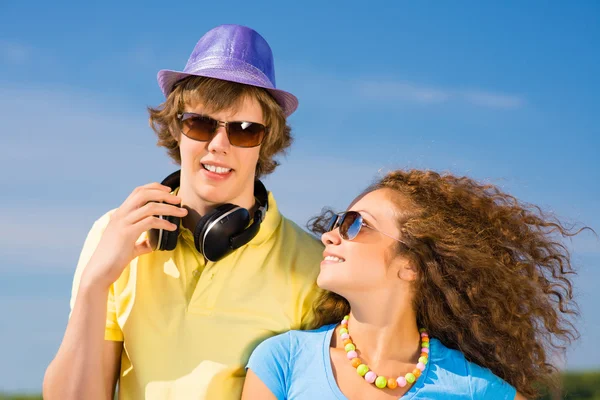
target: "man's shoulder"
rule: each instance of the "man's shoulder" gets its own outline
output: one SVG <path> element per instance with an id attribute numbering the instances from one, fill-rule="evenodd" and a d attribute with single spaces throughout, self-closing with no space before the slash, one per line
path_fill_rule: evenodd
<path id="1" fill-rule="evenodd" d="M 313 245 L 317 247 L 322 247 L 320 240 L 310 233 L 303 229 L 296 223 L 290 219 L 282 215 L 282 225 L 281 234 L 287 237 L 292 238 L 308 245 Z"/>
<path id="2" fill-rule="evenodd" d="M 308 265 L 317 268 L 321 260 L 324 247 L 320 240 L 308 232 L 304 230 L 294 222 L 283 216 L 281 229 L 279 231 L 281 244 L 285 250 L 285 253 L 295 259 L 300 259 Z"/>
<path id="3" fill-rule="evenodd" d="M 86 239 L 86 243 L 91 244 L 95 242 L 99 241 L 108 224 L 110 221 L 112 215 L 117 209 L 111 209 L 95 219 L 92 224 L 88 231 Z"/>
<path id="4" fill-rule="evenodd" d="M 104 230 L 110 221 L 111 217 L 117 209 L 115 208 L 107 211 L 99 217 L 97 217 L 94 221 L 92 226 L 92 230 Z"/>

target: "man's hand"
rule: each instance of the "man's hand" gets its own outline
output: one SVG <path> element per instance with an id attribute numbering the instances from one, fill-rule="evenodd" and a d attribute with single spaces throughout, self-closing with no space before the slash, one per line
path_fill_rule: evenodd
<path id="1" fill-rule="evenodd" d="M 82 279 L 82 284 L 91 285 L 107 288 L 118 279 L 124 269 L 134 258 L 152 251 L 147 237 L 140 238 L 143 233 L 151 229 L 161 229 L 173 231 L 178 227 L 164 219 L 156 217 L 156 215 L 171 216 L 182 218 L 187 214 L 187 209 L 176 206 L 182 202 L 180 198 L 170 193 L 171 189 L 158 183 L 151 183 L 135 189 L 117 210 L 113 213 L 97 247 L 85 269 Z"/>

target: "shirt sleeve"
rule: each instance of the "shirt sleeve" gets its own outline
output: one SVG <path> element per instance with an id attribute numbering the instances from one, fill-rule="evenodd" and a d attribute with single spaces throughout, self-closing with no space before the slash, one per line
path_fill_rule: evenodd
<path id="1" fill-rule="evenodd" d="M 267 339 L 258 345 L 251 355 L 246 368 L 251 369 L 279 400 L 286 398 L 289 368 L 290 352 L 290 334 L 288 332 Z"/>
<path id="2" fill-rule="evenodd" d="M 508 383 L 493 373 L 488 369 L 473 363 L 469 362 L 468 363 L 471 391 L 473 400 L 483 399 L 488 400 L 514 400 L 516 393 L 516 389 Z"/>
<path id="3" fill-rule="evenodd" d="M 302 315 L 301 322 L 299 328 L 301 330 L 309 330 L 313 329 L 318 328 L 315 324 L 316 322 L 315 305 L 322 294 L 324 290 L 320 289 L 316 284 L 312 286 L 311 290 L 308 294 L 304 299 L 302 306 Z"/>
<path id="4" fill-rule="evenodd" d="M 320 263 L 322 259 L 323 245 L 311 237 L 304 237 L 300 246 L 302 258 L 298 261 L 298 266 L 300 273 L 295 277 L 299 295 L 297 305 L 297 316 L 290 329 L 301 330 L 309 330 L 319 328 L 316 325 L 315 305 L 322 294 L 323 290 L 319 288 L 316 282 L 320 269 Z"/>
<path id="5" fill-rule="evenodd" d="M 94 252 L 109 221 L 111 211 L 103 216 L 94 223 L 87 236 L 82 249 L 74 276 L 73 281 L 70 303 L 70 310 L 69 319 L 72 313 L 76 299 L 82 274 L 85 268 Z M 117 322 L 116 307 L 114 289 L 114 285 L 110 286 L 107 302 L 107 311 L 105 331 L 105 339 L 113 341 L 123 341 L 123 334 Z"/>

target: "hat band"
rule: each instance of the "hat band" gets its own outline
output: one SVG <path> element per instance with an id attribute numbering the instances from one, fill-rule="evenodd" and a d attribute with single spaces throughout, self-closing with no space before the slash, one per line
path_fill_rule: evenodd
<path id="1" fill-rule="evenodd" d="M 214 70 L 216 69 L 229 72 L 234 74 L 239 73 L 246 76 L 246 81 L 250 78 L 252 81 L 256 81 L 257 86 L 261 86 L 274 89 L 275 88 L 274 84 L 261 70 L 250 64 L 242 60 L 223 57 L 206 57 L 187 64 L 183 72 L 190 74 L 198 74 L 206 70 Z M 242 83 L 247 83 L 249 82 L 239 82 Z"/>

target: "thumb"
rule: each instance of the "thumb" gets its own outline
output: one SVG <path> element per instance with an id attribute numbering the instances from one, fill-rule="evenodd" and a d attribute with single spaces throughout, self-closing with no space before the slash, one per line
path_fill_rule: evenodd
<path id="1" fill-rule="evenodd" d="M 148 239 L 142 239 L 142 240 L 136 243 L 134 249 L 134 253 L 136 258 L 137 257 L 144 254 L 151 253 L 153 250 L 150 244 Z"/>

